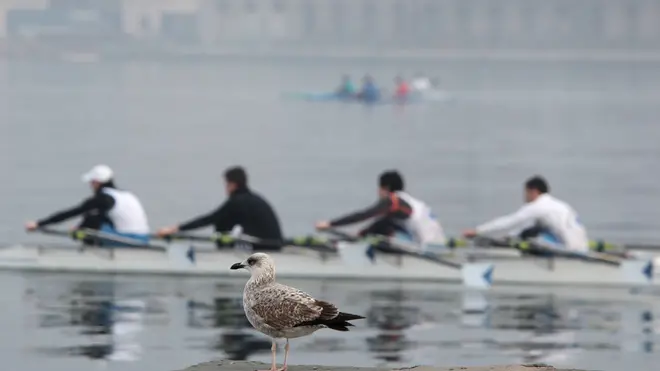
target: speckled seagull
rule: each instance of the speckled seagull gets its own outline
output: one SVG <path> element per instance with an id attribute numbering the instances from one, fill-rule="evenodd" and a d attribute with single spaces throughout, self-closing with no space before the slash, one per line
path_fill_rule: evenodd
<path id="1" fill-rule="evenodd" d="M 275 282 L 275 267 L 274 262 L 270 256 L 264 253 L 255 253 L 242 262 L 233 264 L 230 269 L 235 270 L 244 268 L 251 272 L 251 277 L 245 285 L 243 296 L 243 306 L 247 318 L 254 328 L 272 338 L 272 365 L 270 370 L 262 371 L 286 371 L 289 348 L 289 339 L 307 336 L 320 329 L 327 328 L 339 331 L 349 331 L 348 327 L 354 325 L 347 321 L 366 318 L 362 316 L 340 312 L 334 304 L 315 299 L 306 293 L 294 288 Z M 284 362 L 281 369 L 276 368 L 276 342 L 278 338 L 286 338 Z"/>

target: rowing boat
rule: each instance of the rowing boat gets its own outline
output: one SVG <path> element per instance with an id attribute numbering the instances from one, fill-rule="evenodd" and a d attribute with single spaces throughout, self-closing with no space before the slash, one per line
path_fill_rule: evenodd
<path id="1" fill-rule="evenodd" d="M 380 99 L 372 102 L 367 102 L 351 97 L 343 96 L 334 92 L 306 92 L 288 93 L 284 95 L 286 98 L 291 99 L 313 102 L 338 102 L 349 103 L 372 104 L 376 105 L 385 104 L 399 104 L 404 103 L 406 104 L 428 102 L 441 102 L 449 100 L 450 96 L 447 92 L 439 90 L 431 90 L 433 91 L 411 93 L 408 97 L 401 99 L 394 98 L 386 94 L 382 94 Z"/>
<path id="2" fill-rule="evenodd" d="M 246 258 L 250 252 L 242 249 L 226 249 L 218 250 L 210 246 L 195 246 L 194 259 L 186 259 L 191 245 L 175 242 L 168 245 L 168 252 L 136 247 L 116 248 L 81 248 L 77 245 L 55 245 L 19 244 L 0 249 L 0 270 L 85 273 L 228 277 L 237 275 L 228 269 L 232 264 Z M 378 254 L 374 262 L 355 254 L 363 247 L 356 243 L 346 243 L 342 244 L 342 251 L 353 253 L 353 259 L 341 254 L 326 253 L 298 247 L 288 246 L 278 252 L 269 253 L 277 263 L 277 275 L 284 278 L 296 278 L 395 281 L 465 282 L 464 272 L 413 256 Z M 646 271 L 649 275 L 646 280 L 625 278 L 625 271 L 614 267 L 569 259 L 532 257 L 521 255 L 517 250 L 489 248 L 456 250 L 443 259 L 492 265 L 492 280 L 495 285 L 571 285 L 603 287 L 630 287 L 642 285 L 658 285 L 654 267 L 660 267 L 660 257 L 654 257 L 653 267 L 642 267 L 644 260 L 629 261 L 633 269 Z"/>

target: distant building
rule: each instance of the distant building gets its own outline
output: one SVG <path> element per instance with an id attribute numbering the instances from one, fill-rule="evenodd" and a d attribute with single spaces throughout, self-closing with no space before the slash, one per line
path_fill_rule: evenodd
<path id="1" fill-rule="evenodd" d="M 187 47 L 202 50 L 266 51 L 273 50 L 373 53 L 391 50 L 441 51 L 446 50 L 524 50 L 532 52 L 539 50 L 615 49 L 660 50 L 660 0 L 307 0 L 0 0 L 0 39 L 41 40 L 45 42 L 66 42 L 76 46 L 101 47 L 107 44 L 116 47 L 138 44 L 142 45 Z"/>

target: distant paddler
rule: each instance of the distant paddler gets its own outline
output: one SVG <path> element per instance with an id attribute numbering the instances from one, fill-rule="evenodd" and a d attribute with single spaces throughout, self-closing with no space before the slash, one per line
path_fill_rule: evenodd
<path id="1" fill-rule="evenodd" d="M 357 93 L 356 97 L 360 100 L 367 103 L 374 103 L 380 99 L 380 91 L 376 85 L 374 80 L 371 76 L 367 74 L 363 79 L 362 89 Z"/>
<path id="2" fill-rule="evenodd" d="M 411 82 L 411 89 L 415 92 L 421 92 L 419 93 L 425 92 L 432 89 L 433 87 L 431 82 L 430 79 L 423 74 L 421 73 L 417 73 Z"/>
<path id="3" fill-rule="evenodd" d="M 275 211 L 267 201 L 248 187 L 248 179 L 246 171 L 240 165 L 226 170 L 224 174 L 225 188 L 228 198 L 221 206 L 208 214 L 202 215 L 184 223 L 163 228 L 157 232 L 157 236 L 164 237 L 177 233 L 196 229 L 212 225 L 216 231 L 221 233 L 230 231 L 237 225 L 241 226 L 243 232 L 248 235 L 265 240 L 271 240 L 282 241 L 283 237 L 279 221 Z M 253 244 L 253 249 L 261 251 L 267 251 L 280 250 L 281 246 Z M 218 242 L 218 248 L 227 247 Z"/>
<path id="4" fill-rule="evenodd" d="M 542 176 L 534 176 L 526 181 L 524 188 L 525 205 L 512 214 L 500 217 L 464 232 L 464 236 L 470 238 L 477 236 L 489 236 L 519 230 L 523 230 L 518 236 L 524 240 L 536 241 L 545 246 L 563 248 L 575 251 L 588 252 L 589 248 L 589 242 L 586 230 L 581 223 L 575 210 L 567 203 L 549 194 L 549 185 Z"/>
<path id="5" fill-rule="evenodd" d="M 349 75 L 345 75 L 342 77 L 342 81 L 335 93 L 338 96 L 342 98 L 353 98 L 356 94 L 356 89 Z"/>
<path id="6" fill-rule="evenodd" d="M 82 215 L 83 219 L 77 227 L 101 231 L 105 234 L 133 239 L 138 243 L 149 243 L 149 227 L 146 213 L 138 197 L 129 191 L 119 189 L 115 186 L 113 169 L 106 165 L 97 165 L 81 177 L 83 181 L 89 183 L 94 193 L 77 206 L 55 213 L 46 218 L 26 223 L 26 229 L 30 231 L 53 224 L 62 222 L 74 217 Z M 101 241 L 102 245 L 118 245 L 121 243 L 108 241 Z M 91 244 L 100 242 L 87 239 L 83 243 Z"/>
<path id="7" fill-rule="evenodd" d="M 413 242 L 422 248 L 434 245 L 445 245 L 446 239 L 442 226 L 429 206 L 425 203 L 404 192 L 404 179 L 396 170 L 390 170 L 382 173 L 379 178 L 378 191 L 378 200 L 373 206 L 330 221 L 321 221 L 316 224 L 317 230 L 325 230 L 330 228 L 348 225 L 374 218 L 376 219 L 373 223 L 359 233 L 360 236 L 379 235 L 396 238 L 405 242 Z"/>
<path id="8" fill-rule="evenodd" d="M 411 88 L 406 81 L 402 76 L 396 76 L 394 80 L 395 84 L 395 90 L 393 98 L 401 101 L 405 101 L 409 96 L 411 92 Z"/>

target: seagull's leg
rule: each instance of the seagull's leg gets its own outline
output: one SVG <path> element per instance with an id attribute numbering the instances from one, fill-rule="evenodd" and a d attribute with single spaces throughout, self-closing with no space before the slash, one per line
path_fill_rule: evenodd
<path id="1" fill-rule="evenodd" d="M 272 354 L 272 364 L 270 369 L 268 370 L 254 370 L 257 371 L 279 371 L 277 370 L 276 359 L 276 342 L 274 338 L 272 338 L 272 344 L 271 348 Z"/>
<path id="2" fill-rule="evenodd" d="M 283 367 L 277 370 L 278 371 L 287 371 L 287 361 L 289 350 L 289 340 L 287 337 L 286 342 L 285 349 L 285 353 Z"/>

